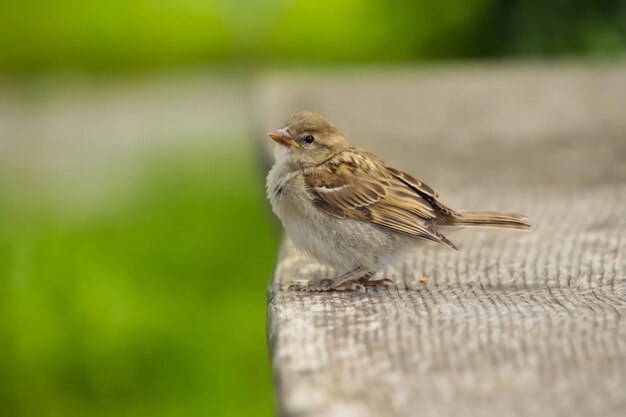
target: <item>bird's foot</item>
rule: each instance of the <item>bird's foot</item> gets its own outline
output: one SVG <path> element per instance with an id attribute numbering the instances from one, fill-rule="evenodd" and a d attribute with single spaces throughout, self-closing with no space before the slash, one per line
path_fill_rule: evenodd
<path id="1" fill-rule="evenodd" d="M 361 290 L 365 290 L 364 284 L 360 282 L 360 279 L 352 279 L 354 280 L 349 280 L 338 283 L 333 287 L 333 290 L 338 291 L 346 291 Z"/>
<path id="2" fill-rule="evenodd" d="M 313 281 L 303 284 L 298 283 L 292 284 L 287 288 L 291 290 L 307 292 L 343 291 L 363 290 L 367 287 L 385 287 L 394 285 L 394 281 L 390 279 L 385 278 L 374 280 L 370 280 L 366 277 L 362 277 L 357 279 L 346 280 L 340 281 L 328 279 Z"/>
<path id="3" fill-rule="evenodd" d="M 381 286 L 384 287 L 391 286 L 395 284 L 393 280 L 391 279 L 385 278 L 373 280 L 371 280 L 366 277 L 363 277 L 359 279 L 359 283 L 367 287 L 377 287 Z"/>
<path id="4" fill-rule="evenodd" d="M 358 267 L 341 275 L 335 279 L 324 279 L 315 281 L 311 281 L 305 284 L 296 283 L 289 286 L 288 289 L 293 290 L 310 292 L 333 291 L 344 291 L 365 290 L 365 286 L 370 287 L 389 286 L 394 284 L 393 280 L 385 278 L 373 280 L 369 279 L 374 275 L 374 272 L 362 267 Z"/>
<path id="5" fill-rule="evenodd" d="M 329 291 L 332 287 L 333 280 L 329 279 L 321 279 L 323 280 L 311 281 L 304 283 L 296 283 L 292 284 L 287 288 L 290 290 L 310 292 Z"/>
<path id="6" fill-rule="evenodd" d="M 296 283 L 289 286 L 288 289 L 291 290 L 306 292 L 342 291 L 360 290 L 364 290 L 364 286 L 359 279 L 347 280 L 337 281 L 339 280 L 323 279 L 324 280 L 313 281 L 303 284 Z"/>

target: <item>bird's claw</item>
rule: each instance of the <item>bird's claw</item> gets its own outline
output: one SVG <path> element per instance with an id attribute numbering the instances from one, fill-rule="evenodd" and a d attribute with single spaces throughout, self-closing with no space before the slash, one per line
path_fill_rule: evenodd
<path id="1" fill-rule="evenodd" d="M 375 280 L 363 279 L 363 278 L 358 281 L 362 284 L 367 287 L 376 287 L 380 286 L 385 287 L 394 285 L 394 281 L 392 279 L 384 278 Z"/>
<path id="2" fill-rule="evenodd" d="M 335 282 L 334 280 L 326 279 L 314 281 L 304 284 L 295 283 L 290 285 L 287 289 L 303 292 L 314 292 L 337 291 L 348 291 L 359 290 L 364 291 L 365 287 L 363 283 L 358 280 L 351 280 L 340 282 Z"/>
<path id="3" fill-rule="evenodd" d="M 311 281 L 305 284 L 297 283 L 291 284 L 287 289 L 304 292 L 313 292 L 328 291 L 332 289 L 333 280 L 327 279 L 323 279 L 318 281 Z"/>
<path id="4" fill-rule="evenodd" d="M 345 281 L 338 284 L 333 287 L 333 290 L 338 291 L 350 291 L 357 290 L 364 291 L 365 289 L 364 285 L 358 280 L 348 280 L 350 281 Z"/>

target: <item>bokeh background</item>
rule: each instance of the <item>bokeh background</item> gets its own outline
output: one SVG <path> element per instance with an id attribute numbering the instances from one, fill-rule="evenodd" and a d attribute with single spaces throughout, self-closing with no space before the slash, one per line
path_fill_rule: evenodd
<path id="1" fill-rule="evenodd" d="M 436 61 L 452 67 L 465 59 L 480 60 L 580 59 L 589 61 L 622 58 L 626 51 L 626 2 L 619 0 L 582 1 L 490 0 L 453 1 L 311 0 L 99 1 L 43 0 L 0 2 L 0 416 L 270 416 L 274 414 L 269 364 L 265 342 L 265 292 L 276 254 L 278 235 L 264 201 L 264 175 L 250 95 L 258 75 L 270 69 L 321 69 L 372 66 L 381 71 L 390 66 L 420 66 Z"/>

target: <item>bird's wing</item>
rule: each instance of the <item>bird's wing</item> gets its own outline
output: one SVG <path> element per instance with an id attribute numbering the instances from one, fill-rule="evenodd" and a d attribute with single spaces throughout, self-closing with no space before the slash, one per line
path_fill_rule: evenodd
<path id="1" fill-rule="evenodd" d="M 369 222 L 406 235 L 423 238 L 439 242 L 451 247 L 455 246 L 436 230 L 434 220 L 438 214 L 436 206 L 429 201 L 430 195 L 437 196 L 432 190 L 411 177 L 411 181 L 428 191 L 426 195 L 413 185 L 402 178 L 403 173 L 387 167 L 373 155 L 352 147 L 319 166 L 304 172 L 305 181 L 314 198 L 317 207 L 329 214 L 341 218 L 350 218 Z"/>
<path id="2" fill-rule="evenodd" d="M 402 171 L 387 166 L 386 168 L 389 173 L 402 182 L 416 193 L 424 197 L 435 208 L 439 215 L 446 217 L 453 216 L 457 214 L 456 212 L 439 201 L 439 195 L 429 186 L 421 181 Z"/>

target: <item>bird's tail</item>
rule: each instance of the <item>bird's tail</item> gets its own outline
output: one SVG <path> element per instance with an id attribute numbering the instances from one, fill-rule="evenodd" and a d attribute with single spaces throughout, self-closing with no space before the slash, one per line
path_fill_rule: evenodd
<path id="1" fill-rule="evenodd" d="M 532 226 L 527 222 L 528 218 L 523 215 L 511 213 L 504 213 L 485 211 L 460 211 L 446 217 L 444 224 L 455 226 L 479 226 L 484 227 L 507 228 L 529 230 Z"/>

